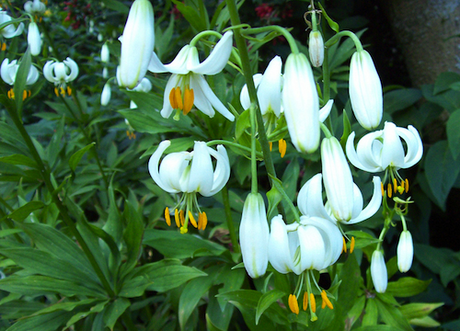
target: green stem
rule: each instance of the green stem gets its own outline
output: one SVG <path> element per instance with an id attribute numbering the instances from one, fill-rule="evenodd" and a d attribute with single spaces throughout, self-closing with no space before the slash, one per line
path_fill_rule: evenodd
<path id="1" fill-rule="evenodd" d="M 211 141 L 206 143 L 207 146 L 213 146 L 219 144 L 234 147 L 246 152 L 251 153 L 251 148 L 229 141 L 223 140 L 213 140 Z M 263 157 L 262 153 L 258 152 L 257 155 L 258 158 L 262 158 Z"/>
<path id="2" fill-rule="evenodd" d="M 257 34 L 267 32 L 275 31 L 279 33 L 284 36 L 288 43 L 290 47 L 292 53 L 298 54 L 299 52 L 295 39 L 293 37 L 286 28 L 274 25 L 270 25 L 272 26 L 268 26 L 259 28 L 251 28 L 241 31 L 241 33 L 245 35 L 250 34 Z"/>
<path id="3" fill-rule="evenodd" d="M 357 36 L 353 32 L 345 30 L 338 33 L 332 37 L 325 43 L 325 47 L 327 48 L 333 45 L 334 44 L 343 37 L 346 36 L 352 39 L 355 44 L 357 51 L 362 51 L 363 49 L 361 42 Z"/>
<path id="4" fill-rule="evenodd" d="M 209 35 L 218 37 L 219 39 L 223 36 L 219 33 L 215 31 L 209 30 L 206 31 L 203 31 L 197 34 L 191 41 L 189 45 L 193 47 L 195 47 L 196 43 L 202 38 Z"/>
<path id="5" fill-rule="evenodd" d="M 238 253 L 240 252 L 240 248 L 238 244 L 238 240 L 236 232 L 234 226 L 231 213 L 231 209 L 230 204 L 228 190 L 227 186 L 224 186 L 222 190 L 222 195 L 225 213 L 227 224 L 233 249 L 234 253 Z"/>
<path id="6" fill-rule="evenodd" d="M 70 217 L 67 209 L 58 196 L 52 183 L 50 174 L 43 162 L 22 122 L 15 111 L 6 106 L 6 108 L 10 116 L 25 142 L 38 167 L 45 185 L 50 193 L 53 201 L 56 205 L 64 222 L 67 226 L 79 244 L 95 271 L 104 288 L 111 298 L 115 295 L 115 294 L 88 246 L 81 235 L 78 231 L 74 223 Z"/>

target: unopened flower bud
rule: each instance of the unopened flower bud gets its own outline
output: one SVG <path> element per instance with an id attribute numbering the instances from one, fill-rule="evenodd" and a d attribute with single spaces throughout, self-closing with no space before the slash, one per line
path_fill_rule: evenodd
<path id="1" fill-rule="evenodd" d="M 384 259 L 382 250 L 374 250 L 371 261 L 371 275 L 375 290 L 379 293 L 384 293 L 386 290 L 388 282 L 388 277 L 386 265 Z"/>
<path id="2" fill-rule="evenodd" d="M 320 67 L 322 65 L 324 58 L 324 42 L 321 34 L 320 31 L 316 30 L 317 31 L 312 31 L 309 36 L 309 53 L 310 59 L 312 66 L 316 67 Z"/>
<path id="3" fill-rule="evenodd" d="M 101 95 L 101 104 L 102 106 L 106 106 L 109 102 L 111 98 L 111 87 L 109 82 L 107 82 L 104 86 Z"/>
<path id="4" fill-rule="evenodd" d="M 397 248 L 397 257 L 398 267 L 401 273 L 407 272 L 410 268 L 412 264 L 414 250 L 413 252 L 413 244 L 412 237 L 410 232 L 406 230 L 401 233 L 399 241 Z"/>

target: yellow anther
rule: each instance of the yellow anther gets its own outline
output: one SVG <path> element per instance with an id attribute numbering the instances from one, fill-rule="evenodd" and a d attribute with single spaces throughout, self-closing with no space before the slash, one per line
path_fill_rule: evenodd
<path id="1" fill-rule="evenodd" d="M 400 187 L 404 190 L 405 186 L 405 181 L 403 180 L 402 179 Z"/>
<path id="2" fill-rule="evenodd" d="M 23 101 L 26 99 L 28 94 L 26 90 L 24 90 L 23 93 Z"/>
<path id="3" fill-rule="evenodd" d="M 198 227 L 197 223 L 192 214 L 191 211 L 188 211 L 188 215 L 191 223 L 196 229 Z"/>
<path id="4" fill-rule="evenodd" d="M 296 296 L 294 294 L 290 294 L 288 300 L 288 304 L 291 311 L 296 314 L 299 314 L 299 308 Z"/>
<path id="5" fill-rule="evenodd" d="M 56 96 L 59 97 L 59 91 L 58 87 L 55 87 L 54 91 L 55 91 Z"/>
<path id="6" fill-rule="evenodd" d="M 311 294 L 310 292 L 310 304 L 311 310 L 314 314 L 316 311 L 316 304 L 315 297 L 312 292 Z"/>
<path id="7" fill-rule="evenodd" d="M 183 234 L 187 233 L 188 231 L 189 230 L 185 227 L 181 227 L 180 229 L 180 233 Z"/>
<path id="8" fill-rule="evenodd" d="M 181 226 L 184 226 L 185 222 L 185 219 L 184 214 L 185 214 L 183 210 L 180 210 L 179 215 L 180 220 L 181 224 Z"/>
<path id="9" fill-rule="evenodd" d="M 350 254 L 353 253 L 355 245 L 355 238 L 353 237 L 351 238 L 350 247 Z"/>
<path id="10" fill-rule="evenodd" d="M 396 178 L 393 178 L 393 183 L 394 193 L 396 193 L 397 187 L 397 182 Z"/>
<path id="11" fill-rule="evenodd" d="M 68 85 L 67 88 L 67 95 L 70 96 L 71 96 L 72 92 L 72 90 Z"/>
<path id="12" fill-rule="evenodd" d="M 405 184 L 405 192 L 407 193 L 409 190 L 409 182 L 407 178 L 406 177 Z"/>
<path id="13" fill-rule="evenodd" d="M 31 97 L 31 90 L 28 90 L 28 97 Z"/>
<path id="14" fill-rule="evenodd" d="M 1 48 L 2 51 L 5 51 L 7 46 L 6 43 L 2 43 Z"/>
<path id="15" fill-rule="evenodd" d="M 176 225 L 179 229 L 181 227 L 179 213 L 178 209 L 176 207 L 175 212 L 175 216 L 174 214 Z"/>
<path id="16" fill-rule="evenodd" d="M 308 293 L 306 292 L 304 292 L 303 299 L 303 310 L 306 311 L 308 307 Z"/>
<path id="17" fill-rule="evenodd" d="M 327 306 L 328 308 L 332 310 L 333 309 L 333 305 L 332 304 L 327 296 L 327 294 L 325 290 L 324 289 L 321 293 L 322 301 L 322 309 L 323 309 Z"/>
<path id="18" fill-rule="evenodd" d="M 66 90 L 62 87 L 60 87 L 60 94 L 63 96 L 67 95 L 66 94 Z"/>
<path id="19" fill-rule="evenodd" d="M 198 230 L 205 230 L 205 229 L 207 225 L 207 216 L 205 212 L 201 212 L 203 213 L 199 213 L 198 226 Z"/>
<path id="20" fill-rule="evenodd" d="M 393 197 L 392 196 L 392 187 L 390 183 L 388 184 L 387 193 L 389 198 Z"/>
<path id="21" fill-rule="evenodd" d="M 271 142 L 269 142 L 269 147 L 271 152 L 272 150 L 273 143 Z"/>
<path id="22" fill-rule="evenodd" d="M 382 196 L 385 196 L 385 191 L 383 183 L 381 183 L 381 190 Z"/>
<path id="23" fill-rule="evenodd" d="M 287 147 L 286 141 L 284 139 L 280 139 L 278 142 L 279 146 L 279 151 L 281 155 L 281 159 L 282 158 L 285 156 Z"/>
<path id="24" fill-rule="evenodd" d="M 193 89 L 190 89 L 186 88 L 185 91 L 184 95 L 184 99 L 183 114 L 186 115 L 189 113 L 193 106 L 194 102 L 194 94 Z"/>
<path id="25" fill-rule="evenodd" d="M 165 220 L 168 226 L 170 226 L 171 225 L 171 221 L 170 216 L 169 209 L 167 206 L 165 209 Z"/>
<path id="26" fill-rule="evenodd" d="M 169 93 L 169 98 L 171 106 L 173 109 L 177 109 L 178 107 L 178 105 L 176 99 L 176 94 L 175 92 L 176 88 L 172 88 L 170 94 Z"/>
<path id="27" fill-rule="evenodd" d="M 181 92 L 180 87 L 176 87 L 174 94 L 176 105 L 177 103 L 177 109 L 183 110 L 183 104 Z"/>
<path id="28" fill-rule="evenodd" d="M 343 241 L 342 254 L 343 252 L 347 253 L 347 248 L 346 241 L 344 237 L 342 237 Z"/>
<path id="29" fill-rule="evenodd" d="M 9 99 L 13 99 L 15 98 L 13 89 L 10 89 L 7 93 Z"/>

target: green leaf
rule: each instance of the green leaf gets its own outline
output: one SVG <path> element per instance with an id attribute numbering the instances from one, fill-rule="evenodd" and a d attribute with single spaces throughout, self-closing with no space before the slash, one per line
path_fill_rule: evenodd
<path id="1" fill-rule="evenodd" d="M 126 298 L 141 296 L 146 289 L 153 291 L 164 292 L 177 287 L 188 281 L 197 277 L 207 276 L 205 275 L 207 274 L 195 268 L 181 265 L 179 260 L 173 259 L 163 259 L 163 260 L 145 265 L 132 271 L 131 276 L 127 278 L 120 291 L 119 295 Z"/>
<path id="2" fill-rule="evenodd" d="M 85 153 L 91 148 L 95 145 L 95 142 L 92 143 L 84 147 L 76 152 L 70 157 L 69 161 L 69 165 L 73 172 L 74 171 L 75 171 L 78 164 Z"/>
<path id="3" fill-rule="evenodd" d="M 243 111 L 237 119 L 235 129 L 235 137 L 237 141 L 238 141 L 246 129 L 250 127 L 250 112 L 248 108 L 247 110 Z"/>
<path id="4" fill-rule="evenodd" d="M 297 158 L 294 158 L 288 165 L 285 170 L 283 174 L 282 181 L 282 185 L 284 190 L 287 195 L 291 200 L 292 201 L 294 200 L 297 192 L 297 182 L 299 178 L 300 168 L 299 163 Z"/>
<path id="5" fill-rule="evenodd" d="M 318 2 L 318 4 L 321 9 L 321 13 L 326 19 L 331 29 L 337 33 L 339 33 L 340 29 L 338 24 L 330 18 L 326 11 L 320 2 Z"/>
<path id="6" fill-rule="evenodd" d="M 22 222 L 25 219 L 33 212 L 44 207 L 44 203 L 40 201 L 31 201 L 20 207 L 11 213 L 8 217 L 18 222 Z"/>
<path id="7" fill-rule="evenodd" d="M 391 114 L 398 111 L 405 109 L 414 104 L 422 98 L 422 92 L 418 89 L 412 88 L 407 89 L 403 89 L 393 90 L 384 94 L 384 109 L 385 113 Z"/>
<path id="8" fill-rule="evenodd" d="M 389 282 L 386 292 L 387 293 L 396 297 L 410 297 L 420 293 L 424 291 L 428 286 L 431 282 L 431 280 L 425 281 L 410 277 L 401 278 L 394 282 Z"/>
<path id="9" fill-rule="evenodd" d="M 423 85 L 421 88 L 424 97 L 428 100 L 439 105 L 448 111 L 452 112 L 460 108 L 460 94 L 457 90 L 450 89 L 435 95 L 434 93 L 434 89 L 433 85 Z"/>
<path id="10" fill-rule="evenodd" d="M 49 313 L 62 310 L 68 311 L 72 311 L 73 310 L 77 307 L 83 305 L 89 305 L 96 301 L 97 301 L 97 299 L 92 298 L 88 299 L 83 299 L 76 301 L 72 301 L 58 302 L 47 307 L 33 314 L 36 315 L 49 314 Z"/>
<path id="11" fill-rule="evenodd" d="M 129 272 L 137 263 L 139 256 L 141 248 L 142 239 L 144 231 L 144 225 L 141 217 L 137 211 L 127 199 L 125 202 L 124 218 L 125 217 L 127 224 L 126 228 L 123 234 L 123 237 L 126 244 L 127 254 L 127 261 L 124 267 L 124 272 Z"/>
<path id="12" fill-rule="evenodd" d="M 448 146 L 455 161 L 460 153 L 460 129 L 459 131 L 460 125 L 460 109 L 458 109 L 451 114 L 447 122 L 446 128 L 448 141 Z"/>
<path id="13" fill-rule="evenodd" d="M 370 298 L 366 300 L 366 309 L 365 307 L 362 323 L 363 326 L 371 326 L 377 324 L 378 318 L 378 310 L 377 305 L 374 298 Z"/>
<path id="14" fill-rule="evenodd" d="M 207 25 L 209 24 L 208 20 L 204 17 L 202 17 L 198 11 L 190 6 L 188 6 L 181 2 L 177 0 L 172 0 L 176 7 L 182 14 L 186 20 L 190 23 L 191 27 L 197 32 L 203 31 L 207 29 Z"/>
<path id="15" fill-rule="evenodd" d="M 379 311 L 379 315 L 384 322 L 388 325 L 392 326 L 394 330 L 398 330 L 413 331 L 409 323 L 398 309 L 392 305 L 387 303 L 380 300 L 375 300 Z"/>
<path id="16" fill-rule="evenodd" d="M 17 165 L 24 165 L 33 168 L 37 168 L 35 161 L 24 155 L 20 154 L 15 154 L 13 155 L 12 155 L 0 157 L 0 162 Z"/>
<path id="17" fill-rule="evenodd" d="M 105 323 L 106 327 L 107 327 L 111 330 L 113 330 L 115 324 L 119 318 L 131 304 L 131 303 L 128 299 L 122 298 L 117 298 L 117 299 L 107 306 L 106 310 L 105 311 L 103 319 Z"/>
<path id="18" fill-rule="evenodd" d="M 425 316 L 421 318 L 415 318 L 410 320 L 410 323 L 415 326 L 418 326 L 428 328 L 432 328 L 440 326 L 440 323 L 428 316 Z"/>
<path id="19" fill-rule="evenodd" d="M 88 311 L 84 312 L 79 312 L 70 318 L 67 322 L 66 327 L 68 328 L 74 324 L 82 319 L 87 317 L 88 315 L 101 312 L 105 307 L 109 301 L 107 300 L 99 303 L 91 307 Z"/>
<path id="20" fill-rule="evenodd" d="M 353 330 L 356 331 L 400 331 L 403 329 L 397 328 L 393 327 L 395 326 L 383 325 L 369 325 L 367 326 L 363 326 Z"/>
<path id="21" fill-rule="evenodd" d="M 350 254 L 347 259 L 342 268 L 339 279 L 343 280 L 342 281 L 339 288 L 338 296 L 338 300 L 337 304 L 341 306 L 343 314 L 347 314 L 349 310 L 353 307 L 357 297 L 359 288 L 362 282 L 361 274 L 358 262 L 357 262 L 355 254 Z"/>
<path id="22" fill-rule="evenodd" d="M 22 232 L 22 230 L 20 229 L 7 229 L 3 230 L 0 230 L 0 238 L 1 238 L 17 233 Z"/>
<path id="23" fill-rule="evenodd" d="M 399 307 L 399 309 L 404 316 L 409 320 L 416 318 L 422 318 L 426 316 L 432 312 L 434 310 L 444 305 L 444 303 L 410 303 Z"/>
<path id="24" fill-rule="evenodd" d="M 346 111 L 344 109 L 343 114 L 343 133 L 340 140 L 340 143 L 343 149 L 345 150 L 346 144 L 349 136 L 351 132 L 351 124 Z"/>
<path id="25" fill-rule="evenodd" d="M 171 257 L 180 259 L 189 258 L 193 256 L 218 256 L 227 250 L 224 247 L 209 240 L 187 234 L 182 234 L 177 231 L 169 231 L 153 229 L 147 229 L 144 234 L 143 244 L 149 245 L 157 250 L 166 257 Z"/>
<path id="26" fill-rule="evenodd" d="M 31 55 L 28 47 L 22 58 L 20 62 L 19 67 L 17 71 L 13 89 L 15 97 L 16 109 L 17 109 L 19 118 L 21 118 L 22 109 L 23 101 L 23 93 L 26 87 L 26 83 L 29 72 L 31 65 Z"/>
<path id="27" fill-rule="evenodd" d="M 425 174 L 430 188 L 436 204 L 443 210 L 445 210 L 445 203 L 450 190 L 454 184 L 460 171 L 460 158 L 454 160 L 448 146 L 447 141 L 439 141 L 430 147 L 425 158 Z"/>
<path id="28" fill-rule="evenodd" d="M 119 1 L 115 0 L 102 0 L 102 2 L 106 7 L 114 10 L 119 12 L 123 14 L 127 14 L 129 13 L 129 9 L 126 5 Z"/>
<path id="29" fill-rule="evenodd" d="M 451 89 L 452 84 L 453 84 L 460 81 L 460 75 L 456 73 L 452 72 L 444 72 L 440 74 L 439 74 L 434 85 L 433 94 L 436 95 L 440 93 L 448 90 Z"/>
<path id="30" fill-rule="evenodd" d="M 286 295 L 286 293 L 282 291 L 274 289 L 270 291 L 263 294 L 259 299 L 256 311 L 255 323 L 258 324 L 260 318 L 265 311 L 275 302 L 279 299 Z"/>
<path id="31" fill-rule="evenodd" d="M 52 313 L 35 316 L 27 317 L 23 319 L 18 320 L 15 324 L 8 329 L 8 331 L 31 331 L 29 330 L 38 331 L 44 331 L 57 330 L 60 326 L 64 324 L 72 314 L 71 312 L 61 311 L 52 312 Z"/>

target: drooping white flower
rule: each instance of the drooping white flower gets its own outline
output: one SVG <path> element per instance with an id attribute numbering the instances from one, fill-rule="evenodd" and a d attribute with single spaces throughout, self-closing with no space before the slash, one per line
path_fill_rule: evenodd
<path id="1" fill-rule="evenodd" d="M 275 56 L 269 63 L 263 75 L 259 74 L 254 75 L 253 79 L 255 86 L 257 89 L 257 95 L 261 112 L 265 121 L 269 114 L 273 114 L 277 117 L 279 117 L 281 112 L 281 102 L 282 80 L 282 76 L 281 72 L 282 62 L 280 56 Z M 240 94 L 240 101 L 244 109 L 248 109 L 250 106 L 250 100 L 247 85 L 244 85 Z"/>
<path id="2" fill-rule="evenodd" d="M 221 190 L 228 180 L 230 175 L 230 168 L 229 161 L 225 147 L 221 145 L 217 145 L 217 151 L 207 146 L 205 142 L 196 141 L 193 152 L 177 152 L 169 154 L 165 157 L 159 166 L 161 156 L 166 149 L 170 146 L 170 141 L 163 141 L 151 157 L 148 164 L 149 172 L 156 184 L 169 193 L 177 193 L 181 192 L 188 193 L 197 192 L 206 197 L 212 196 Z M 217 161 L 214 170 L 211 156 Z"/>
<path id="3" fill-rule="evenodd" d="M 285 67 L 284 76 L 284 83 L 282 95 L 284 113 L 292 143 L 299 152 L 310 153 L 315 152 L 319 145 L 320 134 L 319 113 L 319 101 L 316 86 L 311 67 L 305 55 L 301 53 L 295 54 L 293 53 L 288 56 Z"/>
<path id="4" fill-rule="evenodd" d="M 232 48 L 232 39 L 233 33 L 230 31 L 224 34 L 220 40 L 215 46 L 208 58 L 200 63 L 197 47 L 193 46 L 187 45 L 182 48 L 174 60 L 169 64 L 163 65 L 154 52 L 148 70 L 156 73 L 169 72 L 172 74 L 167 83 L 165 90 L 163 107 L 160 114 L 167 119 L 174 110 L 182 110 L 185 115 L 192 109 L 193 105 L 202 112 L 208 116 L 213 117 L 215 113 L 214 109 L 231 121 L 234 121 L 234 116 L 216 96 L 206 81 L 203 75 L 214 75 L 222 71 L 229 59 Z"/>
<path id="5" fill-rule="evenodd" d="M 337 226 L 328 220 L 318 217 L 313 217 L 301 216 L 300 220 L 300 224 L 296 223 L 285 225 L 281 215 L 272 218 L 268 252 L 269 261 L 276 270 L 281 273 L 287 273 L 291 271 L 299 275 L 304 271 L 313 269 L 317 270 L 321 270 L 335 263 L 341 254 L 343 242 L 341 233 Z"/>
<path id="6" fill-rule="evenodd" d="M 43 14 L 46 10 L 46 5 L 42 2 L 39 0 L 34 0 L 32 1 L 27 1 L 24 5 L 24 10 L 28 13 L 32 15 Z"/>
<path id="7" fill-rule="evenodd" d="M 152 89 L 152 85 L 149 79 L 148 79 L 144 77 L 141 81 L 133 90 L 134 91 L 138 92 L 142 92 L 146 93 L 150 91 Z M 131 100 L 130 104 L 130 108 L 132 109 L 137 108 L 137 105 Z"/>
<path id="8" fill-rule="evenodd" d="M 399 241 L 397 248 L 397 259 L 399 271 L 403 273 L 406 272 L 410 269 L 412 264 L 414 251 L 412 237 L 410 232 L 406 230 L 401 233 Z"/>
<path id="9" fill-rule="evenodd" d="M 323 202 L 322 193 L 322 174 L 317 174 L 304 184 L 304 185 L 299 192 L 297 202 L 299 209 L 304 216 L 317 217 L 327 219 L 333 222 L 341 222 L 347 224 L 354 224 L 365 220 L 373 216 L 379 209 L 381 205 L 382 199 L 380 186 L 381 182 L 379 176 L 374 176 L 373 181 L 374 188 L 373 195 L 367 206 L 363 210 L 363 197 L 361 191 L 357 185 L 353 183 L 352 199 L 350 199 L 351 206 L 351 218 L 348 220 L 340 217 L 338 213 L 334 213 L 331 203 L 327 199 L 326 203 Z M 336 190 L 341 190 L 338 186 Z M 338 194 L 338 192 L 333 193 Z"/>
<path id="10" fill-rule="evenodd" d="M 371 275 L 375 290 L 380 293 L 384 293 L 386 290 L 388 282 L 388 277 L 387 270 L 382 250 L 375 250 L 372 255 L 371 262 Z"/>
<path id="11" fill-rule="evenodd" d="M 311 31 L 309 37 L 309 53 L 311 64 L 315 67 L 320 67 L 322 64 L 324 60 L 324 42 L 320 31 L 316 30 L 317 31 Z"/>
<path id="12" fill-rule="evenodd" d="M 135 0 L 130 9 L 121 40 L 122 43 L 120 65 L 117 71 L 118 82 L 121 86 L 133 89 L 145 76 L 153 51 L 155 38 L 154 31 L 154 15 L 153 8 L 149 0 Z"/>
<path id="13" fill-rule="evenodd" d="M 410 125 L 407 129 L 397 127 L 393 122 L 385 122 L 384 129 L 366 134 L 359 142 L 355 151 L 354 144 L 355 132 L 352 132 L 348 138 L 346 146 L 346 150 L 348 158 L 355 167 L 368 172 L 379 172 L 384 171 L 389 167 L 396 171 L 401 168 L 408 168 L 414 165 L 421 159 L 423 152 L 423 147 L 421 139 L 417 129 Z M 402 139 L 405 143 L 406 147 L 406 153 L 402 141 Z"/>
<path id="14" fill-rule="evenodd" d="M 56 95 L 60 94 L 65 95 L 67 86 L 67 94 L 70 95 L 72 90 L 66 84 L 74 80 L 78 77 L 79 70 L 77 63 L 69 57 L 67 57 L 63 62 L 47 61 L 43 68 L 43 74 L 46 79 L 50 82 L 54 83 L 55 87 L 55 91 Z"/>
<path id="15" fill-rule="evenodd" d="M 17 27 L 16 29 L 13 23 L 5 26 L 1 29 L 0 30 L 0 34 L 5 38 L 12 38 L 19 35 L 23 32 L 24 26 L 25 25 L 21 22 Z M 7 12 L 0 8 L 0 25 L 2 25 L 11 21 L 12 19 L 7 13 Z"/>
<path id="16" fill-rule="evenodd" d="M 101 105 L 104 106 L 108 105 L 109 102 L 111 98 L 111 87 L 109 82 L 107 82 L 104 86 L 101 95 Z"/>
<path id="17" fill-rule="evenodd" d="M 383 113 L 383 94 L 381 82 L 371 57 L 367 51 L 363 50 L 354 53 L 351 59 L 350 67 L 349 86 L 349 90 L 351 105 L 356 118 L 361 126 L 368 130 L 375 129 L 380 123 Z"/>
<path id="18" fill-rule="evenodd" d="M 28 34 L 27 39 L 28 37 L 28 44 L 30 49 L 31 55 L 36 56 L 40 54 L 42 43 L 42 39 L 37 25 L 34 21 L 29 24 L 28 30 Z"/>
<path id="19" fill-rule="evenodd" d="M 268 246 L 269 230 L 266 213 L 264 201 L 261 195 L 257 193 L 250 193 L 246 198 L 242 214 L 242 217 L 239 229 L 239 236 L 242 256 L 245 268 L 251 278 L 257 278 L 264 275 L 266 271 L 268 263 Z"/>
<path id="20" fill-rule="evenodd" d="M 1 76 L 5 83 L 10 85 L 14 85 L 16 79 L 16 75 L 20 64 L 17 64 L 17 59 L 10 62 L 8 58 L 5 58 L 2 63 L 0 71 L 1 71 Z M 37 81 L 39 77 L 39 73 L 37 69 L 34 65 L 31 65 L 29 71 L 26 81 L 26 85 L 32 85 Z"/>

